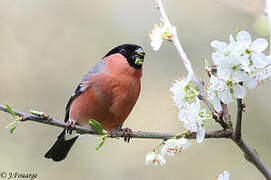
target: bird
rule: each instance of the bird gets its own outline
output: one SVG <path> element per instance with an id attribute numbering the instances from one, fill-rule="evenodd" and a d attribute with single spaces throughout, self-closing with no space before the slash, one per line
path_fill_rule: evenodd
<path id="1" fill-rule="evenodd" d="M 88 121 L 91 119 L 98 121 L 104 129 L 109 131 L 116 130 L 121 130 L 125 136 L 124 140 L 129 142 L 131 129 L 127 128 L 122 129 L 123 124 L 132 110 L 140 94 L 141 86 L 142 69 L 145 55 L 143 48 L 135 44 L 122 44 L 112 49 L 90 70 L 84 75 L 76 89 L 69 100 L 65 108 L 66 112 L 64 121 L 67 125 L 66 127 L 58 137 L 55 143 L 45 155 L 45 158 L 51 159 L 54 161 L 60 161 L 66 158 L 71 148 L 80 134 L 71 133 L 72 129 L 75 125 L 89 126 Z"/>

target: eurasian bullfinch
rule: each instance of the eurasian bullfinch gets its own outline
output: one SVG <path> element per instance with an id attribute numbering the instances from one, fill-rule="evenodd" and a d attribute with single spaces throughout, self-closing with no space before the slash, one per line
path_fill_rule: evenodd
<path id="1" fill-rule="evenodd" d="M 67 129 L 76 124 L 81 125 L 89 125 L 88 122 L 91 118 L 101 123 L 104 129 L 109 130 L 114 130 L 116 129 L 121 130 L 123 124 L 133 108 L 139 96 L 141 85 L 142 69 L 145 53 L 140 46 L 132 44 L 123 44 L 111 50 L 83 77 L 69 101 L 66 107 L 65 123 L 67 121 L 68 127 L 59 135 L 57 140 L 53 146 L 45 155 L 46 158 L 51 158 L 55 161 L 61 161 L 66 157 L 72 146 L 78 137 L 78 135 L 68 137 L 69 133 Z"/>

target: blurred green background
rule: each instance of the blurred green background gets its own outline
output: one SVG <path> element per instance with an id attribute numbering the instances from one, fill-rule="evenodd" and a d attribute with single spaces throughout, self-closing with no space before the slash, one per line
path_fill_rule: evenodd
<path id="1" fill-rule="evenodd" d="M 64 119 L 64 108 L 69 98 L 82 76 L 102 57 L 112 48 L 123 43 L 135 43 L 141 45 L 145 50 L 147 54 L 144 66 L 144 75 L 142 81 L 142 91 L 139 99 L 133 111 L 123 126 L 138 130 L 168 132 L 176 132 L 182 130 L 177 116 L 177 112 L 170 97 L 169 89 L 174 79 L 184 76 L 185 71 L 176 51 L 172 44 L 165 42 L 160 51 L 155 52 L 151 49 L 148 35 L 154 23 L 159 23 L 159 15 L 154 6 L 154 0 L 136 0 L 93 1 L 85 0 L 78 1 L 66 0 L 0 0 L 0 104 L 9 103 L 18 110 L 27 111 L 33 109 L 43 111 L 60 120 Z M 121 140 L 107 140 L 104 146 L 98 153 L 95 148 L 99 141 L 86 137 L 80 138 L 74 146 L 66 160 L 58 163 L 45 159 L 43 156 L 55 141 L 61 129 L 54 127 L 32 122 L 21 123 L 12 136 L 5 127 L 13 118 L 6 113 L 0 112 L 0 171 L 29 173 L 38 173 L 38 179 L 126 179 L 213 179 L 225 169 L 229 171 L 232 179 L 245 179 L 249 180 L 264 179 L 254 166 L 247 162 L 238 148 L 231 141 L 223 139 L 210 139 L 199 145 L 193 141 L 193 147 L 173 158 L 167 158 L 167 164 L 163 167 L 146 167 L 144 163 L 145 155 L 160 141 L 134 139 L 128 145 Z M 233 33 L 236 27 L 250 31 L 254 39 L 260 36 L 267 35 L 263 13 L 263 1 L 257 0 L 228 1 L 208 0 L 201 1 L 195 0 L 166 0 L 164 4 L 172 23 L 176 25 L 179 31 L 180 38 L 191 60 L 198 77 L 207 80 L 204 70 L 203 61 L 205 57 L 210 59 L 212 50 L 209 44 L 214 39 L 228 41 L 229 34 Z M 264 86 L 248 91 L 245 101 L 247 105 L 243 126 L 245 139 L 251 147 L 255 148 L 267 165 L 271 167 L 270 115 L 271 85 L 267 80 Z M 216 129 L 220 127 L 213 122 L 207 122 L 207 129 Z M 234 105 L 231 109 L 233 121 L 235 116 Z"/>

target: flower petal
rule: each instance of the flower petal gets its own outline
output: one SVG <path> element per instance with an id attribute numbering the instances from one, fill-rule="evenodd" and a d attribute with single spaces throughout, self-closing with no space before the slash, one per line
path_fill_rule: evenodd
<path id="1" fill-rule="evenodd" d="M 228 47 L 229 51 L 236 55 L 238 55 L 238 56 L 242 54 L 243 52 L 243 48 L 244 47 L 240 46 L 240 44 L 234 41 L 232 42 L 228 45 Z"/>
<path id="2" fill-rule="evenodd" d="M 222 180 L 229 180 L 230 175 L 228 171 L 225 170 L 224 173 L 224 179 Z"/>
<path id="3" fill-rule="evenodd" d="M 205 135 L 205 129 L 201 127 L 200 128 L 199 127 L 196 135 L 197 143 L 202 143 L 204 139 Z"/>
<path id="4" fill-rule="evenodd" d="M 238 83 L 241 82 L 245 81 L 246 77 L 247 79 L 247 74 L 243 71 L 236 71 L 234 76 L 233 80 Z"/>
<path id="5" fill-rule="evenodd" d="M 240 31 L 237 35 L 236 39 L 238 43 L 242 44 L 244 46 L 248 47 L 251 43 L 251 37 L 249 33 L 245 31 Z"/>
<path id="6" fill-rule="evenodd" d="M 213 98 L 212 100 L 214 108 L 218 113 L 222 111 L 222 107 L 220 101 L 217 97 Z"/>
<path id="7" fill-rule="evenodd" d="M 183 145 L 187 143 L 187 139 L 185 138 L 179 138 L 177 141 L 177 143 Z"/>
<path id="8" fill-rule="evenodd" d="M 162 39 L 152 40 L 151 43 L 151 47 L 152 47 L 154 51 L 158 51 L 160 48 L 162 44 L 163 39 L 161 38 Z"/>
<path id="9" fill-rule="evenodd" d="M 265 57 L 267 56 L 262 53 L 253 53 L 251 57 L 254 64 L 257 68 L 263 68 L 271 63 L 269 58 Z"/>
<path id="10" fill-rule="evenodd" d="M 223 91 L 218 93 L 218 96 L 223 103 L 226 104 L 227 104 L 233 101 L 231 93 L 229 89 L 230 88 L 227 88 Z"/>
<path id="11" fill-rule="evenodd" d="M 224 180 L 224 179 L 222 174 L 220 174 L 217 178 L 216 180 Z"/>
<path id="12" fill-rule="evenodd" d="M 257 82 L 256 77 L 252 76 L 248 76 L 250 77 L 246 78 L 244 82 L 245 84 L 249 89 L 253 89 L 257 86 Z"/>
<path id="13" fill-rule="evenodd" d="M 225 58 L 225 57 L 222 53 L 218 52 L 213 52 L 212 54 L 212 58 L 213 62 L 215 65 L 219 65 L 219 64 L 223 63 L 223 62 Z"/>
<path id="14" fill-rule="evenodd" d="M 166 160 L 162 155 L 158 154 L 157 157 L 157 159 L 159 163 L 161 166 L 165 165 L 166 161 Z"/>
<path id="15" fill-rule="evenodd" d="M 211 42 L 211 47 L 212 47 L 218 50 L 222 50 L 226 48 L 227 46 L 228 45 L 224 42 L 216 40 L 215 40 Z"/>
<path id="16" fill-rule="evenodd" d="M 168 146 L 164 145 L 161 149 L 161 153 L 164 157 L 167 153 Z"/>
<path id="17" fill-rule="evenodd" d="M 191 108 L 192 108 L 194 112 L 199 112 L 200 110 L 200 101 L 196 96 L 196 102 L 191 104 Z"/>
<path id="18" fill-rule="evenodd" d="M 184 150 L 188 149 L 191 145 L 193 143 L 188 142 L 182 146 L 182 150 Z"/>
<path id="19" fill-rule="evenodd" d="M 268 47 L 268 43 L 266 39 L 260 38 L 257 39 L 252 42 L 252 46 L 251 47 L 253 51 L 258 52 L 262 52 Z"/>
<path id="20" fill-rule="evenodd" d="M 246 90 L 245 90 L 244 86 L 239 85 L 235 85 L 234 87 L 233 85 L 233 90 L 234 96 L 240 99 L 244 98 L 246 94 Z"/>
<path id="21" fill-rule="evenodd" d="M 147 154 L 145 158 L 145 164 L 148 165 L 155 159 L 155 153 L 154 152 L 151 152 L 147 153 Z"/>

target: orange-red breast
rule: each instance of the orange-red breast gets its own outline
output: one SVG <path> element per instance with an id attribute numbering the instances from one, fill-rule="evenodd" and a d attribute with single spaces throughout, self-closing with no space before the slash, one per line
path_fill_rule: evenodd
<path id="1" fill-rule="evenodd" d="M 102 124 L 104 129 L 109 130 L 120 129 L 133 108 L 138 98 L 140 92 L 141 84 L 140 80 L 142 76 L 142 66 L 145 54 L 143 50 L 140 46 L 132 44 L 123 44 L 111 50 L 83 77 L 69 101 L 66 107 L 66 111 L 65 122 L 71 125 L 77 124 L 82 125 L 88 125 L 89 119 L 94 119 Z M 67 137 L 67 130 L 64 130 L 58 137 L 56 142 L 53 146 L 45 155 L 46 158 L 51 158 L 55 161 L 62 161 L 67 155 L 72 146 L 78 137 L 78 135 Z"/>

